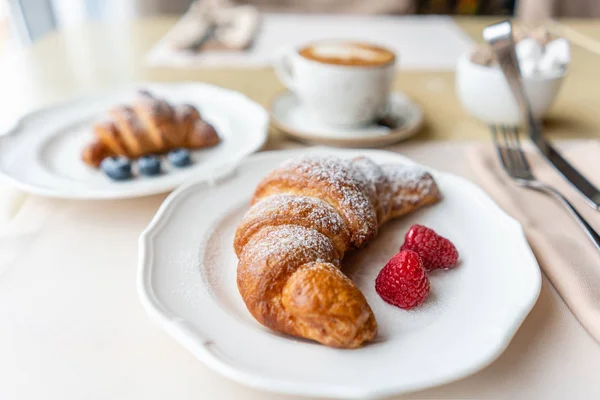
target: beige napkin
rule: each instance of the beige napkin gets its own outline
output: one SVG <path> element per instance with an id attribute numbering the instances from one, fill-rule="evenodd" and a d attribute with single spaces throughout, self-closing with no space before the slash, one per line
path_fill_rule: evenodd
<path id="1" fill-rule="evenodd" d="M 480 184 L 496 201 L 503 209 L 522 224 L 530 244 L 542 269 L 580 322 L 595 339 L 600 343 L 600 253 L 589 240 L 570 214 L 554 199 L 542 193 L 519 187 L 509 179 L 502 169 L 492 146 L 480 146 L 472 147 L 468 152 L 469 162 Z M 600 232 L 600 211 L 596 211 L 587 205 L 581 196 L 538 154 L 533 150 L 528 153 L 528 158 L 538 179 L 553 186 L 566 196 L 595 229 Z M 599 187 L 600 143 L 593 141 L 577 144 L 565 151 L 565 157 L 589 179 Z"/>
<path id="2" fill-rule="evenodd" d="M 235 6 L 227 0 L 206 0 L 195 2 L 170 31 L 166 34 L 166 39 L 170 46 L 179 50 L 203 51 L 212 50 L 227 50 L 240 51 L 249 47 L 256 33 L 259 23 L 259 14 L 256 8 L 252 6 Z"/>

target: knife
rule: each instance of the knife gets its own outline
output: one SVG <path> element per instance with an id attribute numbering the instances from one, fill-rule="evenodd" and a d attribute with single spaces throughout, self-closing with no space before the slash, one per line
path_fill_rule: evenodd
<path id="1" fill-rule="evenodd" d="M 536 121 L 530 121 L 529 124 L 530 129 L 529 134 L 531 140 L 543 156 L 570 184 L 581 193 L 589 205 L 593 208 L 600 209 L 600 191 L 567 161 L 547 140 L 542 137 L 542 134 Z"/>
<path id="2" fill-rule="evenodd" d="M 600 209 L 600 191 L 570 164 L 543 136 L 541 127 L 533 116 L 529 102 L 521 82 L 521 77 L 512 34 L 512 27 L 510 21 L 504 21 L 486 27 L 483 32 L 484 39 L 489 43 L 496 54 L 500 67 L 519 106 L 524 120 L 528 125 L 530 139 L 547 161 L 576 189 L 581 193 L 591 207 L 595 209 Z"/>

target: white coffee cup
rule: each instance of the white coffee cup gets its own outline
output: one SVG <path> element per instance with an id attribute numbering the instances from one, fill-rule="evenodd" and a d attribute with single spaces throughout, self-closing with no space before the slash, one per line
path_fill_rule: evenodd
<path id="1" fill-rule="evenodd" d="M 297 95 L 305 109 L 321 122 L 333 126 L 351 127 L 369 124 L 385 113 L 394 78 L 396 57 L 392 51 L 371 44 L 338 40 L 336 41 L 322 41 L 295 48 L 282 51 L 275 64 L 275 70 L 281 82 Z"/>

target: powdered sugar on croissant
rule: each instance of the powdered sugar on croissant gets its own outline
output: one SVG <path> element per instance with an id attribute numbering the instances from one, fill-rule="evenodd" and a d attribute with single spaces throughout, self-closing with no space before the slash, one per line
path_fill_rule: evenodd
<path id="1" fill-rule="evenodd" d="M 313 340 L 332 347 L 349 348 L 358 347 L 376 337 L 377 325 L 373 313 L 362 293 L 340 270 L 341 260 L 347 250 L 364 246 L 375 237 L 379 224 L 440 200 L 440 193 L 432 176 L 420 167 L 397 164 L 379 165 L 367 158 L 348 160 L 335 157 L 309 156 L 287 161 L 269 174 L 258 184 L 250 208 L 237 230 L 234 245 L 238 258 L 237 284 L 241 295 L 250 313 L 262 324 L 276 331 Z"/>

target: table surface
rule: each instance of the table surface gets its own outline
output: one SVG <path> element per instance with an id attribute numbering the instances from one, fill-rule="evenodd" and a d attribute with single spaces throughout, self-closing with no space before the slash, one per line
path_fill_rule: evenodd
<path id="1" fill-rule="evenodd" d="M 0 224 L 0 237 L 13 226 L 16 235 L 0 242 L 0 263 L 7 260 L 0 276 L 0 399 L 66 398 L 159 399 L 225 398 L 288 399 L 292 397 L 267 394 L 237 385 L 209 370 L 147 318 L 139 304 L 135 290 L 136 239 L 163 199 L 162 195 L 142 199 L 102 203 L 50 200 L 31 197 L 5 231 Z M 71 31 L 50 35 L 0 66 L 0 83 L 4 89 L 4 115 L 18 115 L 32 108 L 86 92 L 134 81 L 154 80 L 163 81 L 189 80 L 204 81 L 243 92 L 264 105 L 282 87 L 270 69 L 241 70 L 145 68 L 142 56 L 175 22 L 174 17 L 141 20 L 128 26 L 92 23 Z M 505 353 L 489 367 L 471 377 L 414 395 L 429 398 L 600 398 L 600 386 L 596 371 L 600 370 L 600 349 L 574 318 L 551 285 L 545 278 L 540 299 Z M 418 143 L 425 140 L 487 139 L 487 129 L 464 114 L 454 97 L 453 72 L 400 72 L 395 87 L 409 94 L 426 109 L 427 121 L 425 129 L 409 142 L 389 149 L 404 152 L 419 161 L 471 178 L 469 168 L 457 154 L 464 150 L 462 143 Z M 594 108 L 600 83 L 591 75 L 600 68 L 600 57 L 574 47 L 571 72 L 548 122 L 548 133 L 557 138 L 590 138 L 600 134 L 600 114 Z M 457 19 L 458 24 L 474 39 L 491 19 Z M 565 21 L 567 25 L 600 41 L 600 26 L 591 22 Z M 272 131 L 266 148 L 276 149 L 300 146 Z M 105 250 L 100 232 L 113 232 L 111 239 L 123 244 L 119 249 Z"/>
<path id="2" fill-rule="evenodd" d="M 45 37 L 26 50 L 0 63 L 0 86 L 5 94 L 2 104 L 4 118 L 13 118 L 27 111 L 51 102 L 133 81 L 201 81 L 240 91 L 262 104 L 267 105 L 271 97 L 283 88 L 270 68 L 252 69 L 181 69 L 145 67 L 144 56 L 154 43 L 162 37 L 177 20 L 173 17 L 162 17 L 126 24 L 121 22 L 112 24 L 93 22 Z M 399 71 L 394 88 L 405 92 L 425 108 L 426 125 L 411 141 L 438 140 L 484 139 L 489 136 L 485 126 L 471 118 L 461 108 L 454 94 L 454 73 L 450 71 Z M 572 52 L 573 61 L 568 76 L 546 123 L 547 134 L 555 138 L 590 138 L 600 136 L 600 115 L 596 106 L 600 89 L 600 81 L 595 78 L 600 68 L 600 57 L 574 45 Z M 495 21 L 493 18 L 456 18 L 458 25 L 476 41 L 481 41 L 480 32 L 484 26 Z M 600 41 L 600 24 L 579 20 L 565 20 L 564 24 Z M 272 132 L 267 148 L 272 149 L 279 148 L 284 140 L 281 135 Z"/>
<path id="3" fill-rule="evenodd" d="M 4 238 L 0 228 L 0 400 L 91 400 L 139 400 L 190 399 L 301 400 L 296 397 L 269 393 L 247 388 L 221 376 L 202 363 L 146 315 L 136 293 L 137 238 L 166 196 L 160 195 L 146 198 L 107 202 L 52 200 L 31 196 L 11 224 L 12 234 Z M 393 399 L 429 398 L 460 399 L 600 399 L 600 347 L 580 325 L 549 281 L 544 276 L 539 299 L 504 353 L 488 367 L 469 377 L 452 383 Z M 443 142 L 401 144 L 389 148 L 428 166 L 473 179 L 473 172 L 465 158 L 465 142 Z"/>

